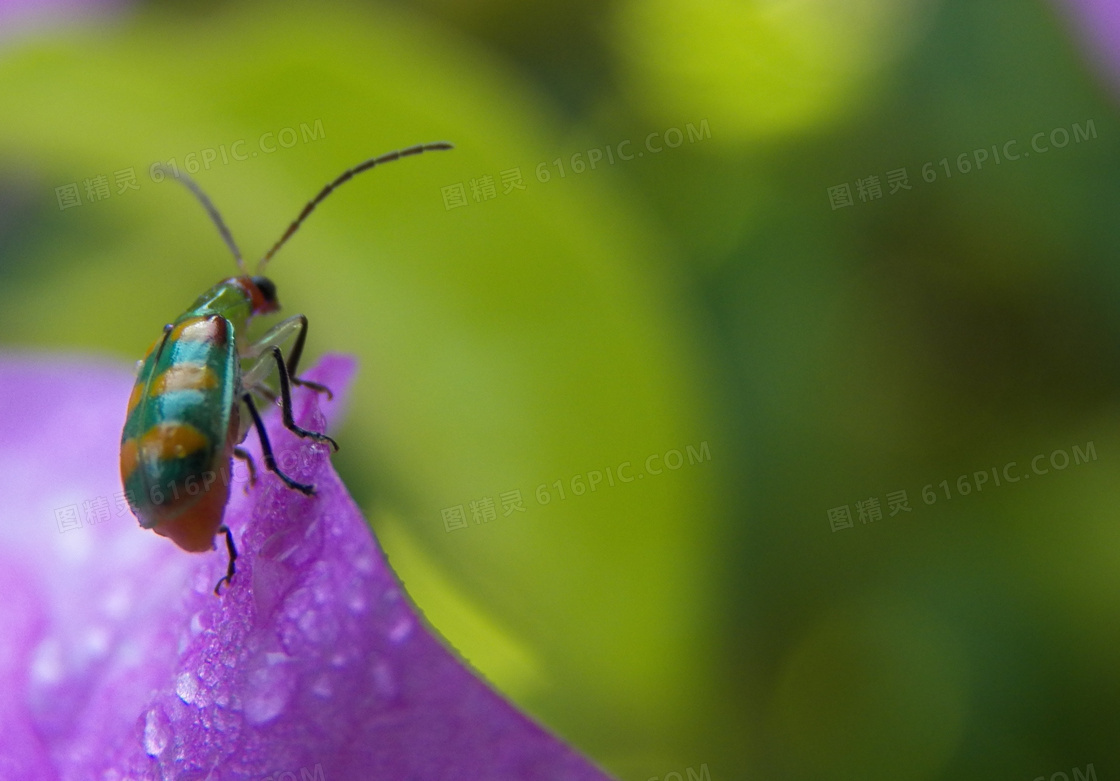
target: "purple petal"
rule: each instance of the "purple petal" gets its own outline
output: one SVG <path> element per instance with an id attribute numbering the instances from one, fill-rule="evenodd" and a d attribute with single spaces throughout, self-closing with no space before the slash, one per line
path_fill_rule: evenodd
<path id="1" fill-rule="evenodd" d="M 427 627 L 402 591 L 360 513 L 331 467 L 326 447 L 297 439 L 271 413 L 266 424 L 282 470 L 317 487 L 317 497 L 305 497 L 265 472 L 248 496 L 236 482 L 226 516 L 241 549 L 237 575 L 219 600 L 210 591 L 225 569 L 225 553 L 189 554 L 138 526 L 127 509 L 118 515 L 117 443 L 132 379 L 129 372 L 89 361 L 0 358 L 0 406 L 9 422 L 0 433 L 0 622 L 7 636 L 0 660 L 0 779 L 209 779 L 322 778 L 328 781 L 352 779 L 603 779 L 602 773 L 522 715 L 478 679 Z M 305 375 L 337 391 L 331 403 L 304 389 L 296 390 L 297 423 L 319 431 L 340 414 L 343 392 L 355 370 L 351 359 L 330 356 Z M 111 518 L 90 526 L 86 516 L 108 501 Z M 82 527 L 64 531 L 75 507 Z"/>
<path id="2" fill-rule="evenodd" d="M 99 15 L 117 11 L 125 6 L 125 0 L 0 0 L 0 39 L 14 32 L 37 28 L 67 24 L 93 18 Z"/>
<path id="3" fill-rule="evenodd" d="M 1120 89 L 1120 4 L 1114 0 L 1056 0 L 1059 7 L 1064 9 L 1077 26 L 1081 35 L 1089 44 L 1090 55 L 1100 69 L 1110 77 L 1115 88 Z"/>

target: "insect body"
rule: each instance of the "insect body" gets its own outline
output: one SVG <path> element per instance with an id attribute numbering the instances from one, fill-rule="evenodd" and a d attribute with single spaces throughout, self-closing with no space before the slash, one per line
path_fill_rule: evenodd
<path id="1" fill-rule="evenodd" d="M 291 410 L 291 385 L 302 385 L 330 395 L 326 387 L 298 378 L 297 368 L 307 334 L 307 318 L 297 314 L 276 325 L 254 344 L 245 342 L 244 333 L 250 318 L 279 310 L 275 284 L 258 272 L 326 196 L 348 179 L 379 164 L 428 151 L 450 149 L 444 142 L 415 146 L 368 160 L 338 176 L 312 200 L 258 264 L 257 275 L 246 274 L 240 252 L 215 208 L 194 182 L 180 173 L 178 177 L 202 202 L 234 256 L 242 274 L 221 281 L 201 296 L 155 340 L 140 363 L 121 438 L 120 467 L 127 500 L 141 524 L 192 552 L 212 551 L 216 534 L 224 532 L 229 558 L 227 573 L 215 586 L 215 594 L 234 577 L 237 554 L 231 531 L 221 522 L 228 498 L 232 457 L 247 460 L 252 484 L 256 472 L 248 453 L 238 447 L 253 426 L 260 438 L 265 465 L 292 489 L 312 496 L 315 487 L 295 481 L 278 468 L 254 398 L 277 399 L 265 382 L 275 368 L 279 376 L 280 402 L 285 427 L 299 436 L 338 446 L 328 435 L 305 430 L 294 423 Z M 295 338 L 286 360 L 279 347 Z"/>

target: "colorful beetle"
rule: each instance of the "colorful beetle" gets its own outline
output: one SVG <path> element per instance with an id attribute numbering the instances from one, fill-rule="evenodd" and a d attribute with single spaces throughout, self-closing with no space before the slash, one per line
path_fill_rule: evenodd
<path id="1" fill-rule="evenodd" d="M 237 446 L 246 438 L 250 422 L 257 430 L 266 467 L 290 488 L 312 496 L 315 487 L 295 481 L 278 468 L 253 395 L 276 401 L 276 396 L 265 383 L 274 365 L 279 375 L 280 402 L 284 426 L 299 436 L 338 446 L 330 436 L 302 429 L 292 421 L 290 385 L 300 385 L 331 395 L 327 387 L 297 378 L 297 369 L 307 334 L 308 320 L 302 313 L 281 321 L 253 345 L 240 340 L 251 317 L 279 310 L 275 285 L 259 272 L 321 201 L 348 179 L 377 165 L 428 151 L 452 149 L 452 144 L 437 142 L 394 151 L 364 162 L 344 172 L 312 199 L 258 264 L 255 275 L 247 275 L 241 254 L 217 210 L 197 185 L 184 174 L 162 169 L 182 181 L 204 206 L 233 255 L 242 274 L 221 281 L 197 299 L 186 312 L 165 327 L 139 364 L 121 440 L 120 469 L 126 497 L 141 526 L 169 538 L 187 552 L 213 551 L 216 533 L 224 533 L 229 556 L 227 574 L 215 585 L 215 594 L 233 579 L 237 554 L 231 531 L 221 522 L 228 498 L 232 456 L 246 460 L 252 485 L 257 473 L 248 452 Z M 285 361 L 279 346 L 295 335 L 295 341 Z"/>

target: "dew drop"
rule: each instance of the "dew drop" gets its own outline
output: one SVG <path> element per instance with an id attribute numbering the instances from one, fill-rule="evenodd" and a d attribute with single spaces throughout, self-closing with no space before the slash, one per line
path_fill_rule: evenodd
<path id="1" fill-rule="evenodd" d="M 295 688 L 296 677 L 286 655 L 277 653 L 267 653 L 259 666 L 248 675 L 243 701 L 244 710 L 246 718 L 251 724 L 260 725 L 273 720 L 284 710 Z"/>
<path id="2" fill-rule="evenodd" d="M 347 602 L 347 606 L 350 611 L 355 614 L 361 614 L 366 610 L 367 602 L 365 595 L 359 592 L 355 592 L 348 597 Z"/>
<path id="3" fill-rule="evenodd" d="M 372 557 L 367 555 L 363 555 L 353 560 L 353 565 L 356 570 L 361 573 L 368 574 L 372 572 L 374 568 L 374 563 Z"/>
<path id="4" fill-rule="evenodd" d="M 102 656 L 107 652 L 109 645 L 109 634 L 105 628 L 101 627 L 94 627 L 87 631 L 83 639 L 83 644 L 87 653 L 92 657 L 96 658 Z"/>
<path id="5" fill-rule="evenodd" d="M 215 686 L 218 680 L 217 670 L 212 662 L 206 662 L 200 667 L 198 676 L 204 684 L 210 687 Z"/>
<path id="6" fill-rule="evenodd" d="M 402 615 L 396 621 L 390 629 L 388 635 L 390 640 L 394 643 L 399 644 L 409 637 L 412 631 L 414 625 L 412 619 L 407 615 Z"/>
<path id="7" fill-rule="evenodd" d="M 385 700 L 392 700 L 398 695 L 396 679 L 388 662 L 382 658 L 377 658 L 370 667 L 372 682 L 375 690 L 379 697 Z"/>
<path id="8" fill-rule="evenodd" d="M 312 692 L 318 696 L 325 699 L 331 697 L 333 693 L 333 687 L 330 678 L 326 673 L 322 673 L 317 678 L 312 687 Z"/>
<path id="9" fill-rule="evenodd" d="M 117 583 L 108 593 L 102 601 L 101 607 L 106 617 L 113 619 L 122 619 L 127 615 L 132 604 L 131 591 L 125 583 Z"/>
<path id="10" fill-rule="evenodd" d="M 313 639 L 316 637 L 319 625 L 319 617 L 317 613 L 309 610 L 298 618 L 297 624 L 301 632 Z"/>
<path id="11" fill-rule="evenodd" d="M 32 665 L 32 674 L 35 681 L 45 684 L 54 684 L 62 678 L 63 670 L 62 650 L 61 645 L 56 638 L 48 638 L 37 647 L 34 653 Z"/>
<path id="12" fill-rule="evenodd" d="M 166 749 L 170 739 L 170 721 L 161 707 L 154 707 L 146 713 L 143 739 L 144 747 L 147 754 L 154 757 L 162 754 Z"/>
<path id="13" fill-rule="evenodd" d="M 188 671 L 180 674 L 177 679 L 176 686 L 176 693 L 183 702 L 189 704 L 194 704 L 198 698 L 199 690 L 199 685 L 198 681 L 192 673 Z"/>

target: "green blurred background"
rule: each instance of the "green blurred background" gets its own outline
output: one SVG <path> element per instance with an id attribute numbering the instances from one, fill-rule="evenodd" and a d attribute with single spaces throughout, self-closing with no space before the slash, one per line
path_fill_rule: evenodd
<path id="1" fill-rule="evenodd" d="M 93 352 L 131 363 L 166 322 L 234 266 L 206 216 L 181 188 L 151 181 L 150 165 L 173 160 L 207 189 L 248 256 L 256 258 L 327 179 L 366 157 L 417 142 L 451 139 L 458 149 L 395 164 L 360 178 L 330 198 L 269 267 L 286 310 L 310 317 L 309 352 L 346 351 L 361 361 L 336 463 L 413 598 L 448 640 L 506 695 L 621 779 L 805 779 L 1031 779 L 1093 766 L 1098 779 L 1120 776 L 1120 525 L 1120 360 L 1117 106 L 1054 6 L 1016 0 L 756 0 L 561 2 L 404 0 L 394 3 L 119 3 L 83 19 L 0 32 L 0 350 Z M 517 490 L 525 511 L 505 514 L 502 496 Z M 889 495 L 905 490 L 909 509 L 890 512 Z M 909 190 L 888 181 L 905 168 Z"/>

